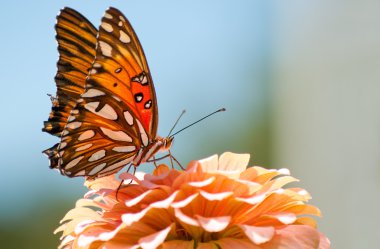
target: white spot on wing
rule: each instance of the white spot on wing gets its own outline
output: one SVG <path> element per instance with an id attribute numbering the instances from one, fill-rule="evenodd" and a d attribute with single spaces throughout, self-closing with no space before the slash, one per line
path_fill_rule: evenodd
<path id="1" fill-rule="evenodd" d="M 111 150 L 118 152 L 131 152 L 136 150 L 136 147 L 134 146 L 117 146 L 119 147 L 115 147 Z"/>
<path id="2" fill-rule="evenodd" d="M 113 29 L 112 25 L 108 24 L 110 23 L 102 22 L 101 25 L 102 28 L 106 31 L 110 33 L 114 30 Z"/>
<path id="3" fill-rule="evenodd" d="M 95 110 L 98 106 L 100 102 L 88 102 L 90 103 L 86 103 L 84 107 L 88 110 L 95 113 Z"/>
<path id="4" fill-rule="evenodd" d="M 74 120 L 75 120 L 75 116 L 69 115 L 71 116 L 69 116 L 67 121 L 70 122 Z"/>
<path id="5" fill-rule="evenodd" d="M 150 108 L 152 104 L 152 100 L 147 101 L 144 105 L 144 108 L 147 109 L 149 109 Z"/>
<path id="6" fill-rule="evenodd" d="M 124 114 L 124 116 L 128 124 L 131 126 L 133 125 L 133 117 L 130 113 L 129 111 L 125 111 Z"/>
<path id="7" fill-rule="evenodd" d="M 142 141 L 144 146 L 147 146 L 149 142 L 149 140 L 146 132 L 145 131 L 144 127 L 142 125 L 139 120 L 136 119 L 139 129 L 141 138 L 141 142 Z"/>
<path id="8" fill-rule="evenodd" d="M 92 88 L 86 91 L 86 92 L 82 94 L 82 97 L 87 98 L 91 97 L 95 97 L 105 95 L 105 93 L 104 92 L 97 89 Z"/>
<path id="9" fill-rule="evenodd" d="M 105 13 L 104 17 L 108 19 L 113 19 L 113 16 L 108 13 Z"/>
<path id="10" fill-rule="evenodd" d="M 102 109 L 97 112 L 96 113 L 96 109 L 99 105 L 99 102 L 90 102 L 84 105 L 85 108 L 95 114 L 107 119 L 111 120 L 115 120 L 119 117 L 118 116 L 116 112 L 110 105 L 106 104 Z"/>
<path id="11" fill-rule="evenodd" d="M 133 160 L 133 156 L 130 157 L 119 162 L 108 166 L 107 168 L 107 172 L 109 172 L 116 169 L 124 166 L 131 162 Z"/>
<path id="12" fill-rule="evenodd" d="M 64 168 L 66 170 L 71 168 L 77 165 L 84 157 L 85 156 L 81 156 L 79 157 L 78 157 L 70 161 Z"/>
<path id="13" fill-rule="evenodd" d="M 106 104 L 102 109 L 95 113 L 107 119 L 114 120 L 115 120 L 119 117 L 118 116 L 116 112 L 110 105 Z"/>
<path id="14" fill-rule="evenodd" d="M 65 135 L 69 134 L 68 130 L 63 130 L 61 134 L 61 136 L 67 136 Z"/>
<path id="15" fill-rule="evenodd" d="M 82 122 L 72 122 L 67 124 L 67 128 L 74 129 L 75 129 L 79 128 L 82 124 Z"/>
<path id="16" fill-rule="evenodd" d="M 79 172 L 74 175 L 76 176 L 84 176 L 85 174 L 85 170 L 83 170 L 79 171 Z M 68 173 L 70 172 L 66 172 L 66 174 Z"/>
<path id="17" fill-rule="evenodd" d="M 131 40 L 129 36 L 122 30 L 120 30 L 120 36 L 119 38 L 121 42 L 125 43 L 129 43 Z"/>
<path id="18" fill-rule="evenodd" d="M 92 154 L 90 158 L 87 160 L 90 162 L 92 162 L 100 159 L 104 157 L 105 157 L 105 152 L 107 151 L 103 150 L 100 150 Z"/>
<path id="19" fill-rule="evenodd" d="M 95 166 L 89 173 L 89 175 L 94 175 L 101 171 L 106 165 L 106 163 L 102 163 L 102 164 Z"/>
<path id="20" fill-rule="evenodd" d="M 83 140 L 89 139 L 95 136 L 95 132 L 92 130 L 88 130 L 84 132 L 78 137 L 79 142 L 80 141 L 84 141 Z"/>
<path id="21" fill-rule="evenodd" d="M 89 144 L 86 144 L 75 149 L 76 152 L 88 149 L 88 148 L 92 147 L 93 144 L 91 143 L 87 143 Z"/>
<path id="22" fill-rule="evenodd" d="M 96 62 L 93 64 L 94 69 L 95 68 L 101 68 L 102 66 L 100 63 Z"/>
<path id="23" fill-rule="evenodd" d="M 115 131 L 102 127 L 100 127 L 100 128 L 105 135 L 113 140 L 119 141 L 132 142 L 132 138 L 124 132 L 122 131 Z"/>
<path id="24" fill-rule="evenodd" d="M 148 82 L 147 78 L 145 74 L 142 75 L 141 84 L 144 85 L 148 83 Z"/>
<path id="25" fill-rule="evenodd" d="M 119 27 L 122 27 L 123 26 L 123 22 L 121 21 L 119 21 L 118 24 Z"/>
<path id="26" fill-rule="evenodd" d="M 97 73 L 97 70 L 93 68 L 92 68 L 89 73 L 92 75 Z"/>
<path id="27" fill-rule="evenodd" d="M 99 41 L 99 44 L 102 54 L 105 56 L 111 57 L 112 55 L 112 47 L 107 43 L 103 41 Z"/>
<path id="28" fill-rule="evenodd" d="M 125 18 L 123 16 L 119 16 L 119 19 L 124 22 L 125 22 Z"/>

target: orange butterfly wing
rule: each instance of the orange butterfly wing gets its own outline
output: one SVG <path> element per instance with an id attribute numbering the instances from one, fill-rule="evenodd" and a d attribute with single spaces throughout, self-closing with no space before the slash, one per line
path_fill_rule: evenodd
<path id="1" fill-rule="evenodd" d="M 56 31 L 56 38 L 58 43 L 59 59 L 57 64 L 58 70 L 55 79 L 57 90 L 56 97 L 52 97 L 52 102 L 53 106 L 48 121 L 45 121 L 43 131 L 47 132 L 53 135 L 59 136 L 66 124 L 71 110 L 75 107 L 76 102 L 84 91 L 86 77 L 94 59 L 96 51 L 95 51 L 97 30 L 84 16 L 72 9 L 65 7 L 57 17 L 57 23 L 55 27 Z"/>
<path id="2" fill-rule="evenodd" d="M 125 16 L 116 9 L 110 8 L 104 15 L 99 29 L 96 48 L 96 56 L 89 73 L 86 83 L 86 90 L 81 96 L 68 118 L 68 122 L 61 135 L 61 143 L 57 148 L 59 157 L 58 161 L 51 160 L 52 166 L 60 169 L 62 173 L 71 177 L 76 176 L 86 176 L 93 178 L 108 175 L 116 172 L 132 161 L 140 149 L 149 145 L 156 137 L 158 118 L 156 97 L 153 84 L 143 50 L 134 31 Z"/>

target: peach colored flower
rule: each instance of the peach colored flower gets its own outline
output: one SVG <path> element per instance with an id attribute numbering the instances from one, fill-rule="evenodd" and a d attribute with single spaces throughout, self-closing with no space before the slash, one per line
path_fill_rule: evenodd
<path id="1" fill-rule="evenodd" d="M 311 216 L 320 216 L 320 211 L 315 207 L 305 203 L 312 198 L 303 188 L 282 188 L 287 184 L 298 180 L 289 175 L 288 169 L 270 170 L 259 167 L 251 167 L 246 169 L 249 159 L 247 154 L 240 155 L 227 152 L 219 156 L 212 156 L 206 159 L 191 162 L 185 171 L 179 171 L 164 165 L 158 166 L 152 175 L 139 173 L 134 176 L 124 173 L 119 176 L 123 179 L 133 179 L 133 183 L 124 185 L 115 197 L 119 183 L 113 176 L 105 177 L 84 183 L 90 190 L 83 199 L 78 200 L 75 208 L 68 212 L 62 221 L 62 225 L 55 232 L 63 232 L 60 248 L 136 248 L 151 249 L 155 248 L 170 249 L 180 248 L 197 249 L 225 248 L 270 249 L 325 249 L 330 248 L 329 240 L 316 229 L 316 222 Z"/>

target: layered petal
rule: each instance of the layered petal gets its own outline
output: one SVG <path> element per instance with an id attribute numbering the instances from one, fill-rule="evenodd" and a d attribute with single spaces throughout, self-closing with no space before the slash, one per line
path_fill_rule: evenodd
<path id="1" fill-rule="evenodd" d="M 56 232 L 62 232 L 61 248 L 158 248 L 167 249 L 182 248 L 186 249 L 201 248 L 241 248 L 256 249 L 260 248 L 271 249 L 277 248 L 286 249 L 326 249 L 330 248 L 330 241 L 316 229 L 316 222 L 312 216 L 321 216 L 318 208 L 306 203 L 312 198 L 308 192 L 300 188 L 284 188 L 286 184 L 297 181 L 286 169 L 270 170 L 259 167 L 246 168 L 249 160 L 249 154 L 235 154 L 228 152 L 218 157 L 217 155 L 201 160 L 191 162 L 185 171 L 179 171 L 164 165 L 158 166 L 152 174 L 120 174 L 123 180 L 132 179 L 132 183 L 123 185 L 119 190 L 119 182 L 111 177 L 102 178 L 84 183 L 90 189 L 83 199 L 77 201 L 75 208 L 67 213 Z"/>

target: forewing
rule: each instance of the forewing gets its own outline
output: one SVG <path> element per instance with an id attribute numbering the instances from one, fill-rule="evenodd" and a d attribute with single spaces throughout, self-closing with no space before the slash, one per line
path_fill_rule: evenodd
<path id="1" fill-rule="evenodd" d="M 59 59 L 57 65 L 57 72 L 55 79 L 57 90 L 56 97 L 51 97 L 52 103 L 52 109 L 48 121 L 45 121 L 43 131 L 47 132 L 53 135 L 59 136 L 67 123 L 67 119 L 80 96 L 84 91 L 86 77 L 95 57 L 96 49 L 95 51 L 97 30 L 86 18 L 76 11 L 67 7 L 62 9 L 57 18 L 57 22 L 55 27 L 56 31 L 56 38 L 58 43 Z"/>

